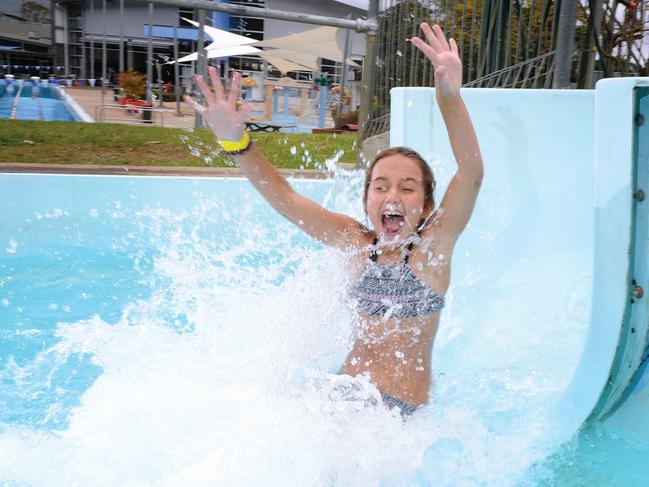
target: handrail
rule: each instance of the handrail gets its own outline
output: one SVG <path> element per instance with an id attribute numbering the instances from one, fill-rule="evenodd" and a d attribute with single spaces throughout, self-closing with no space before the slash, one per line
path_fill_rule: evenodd
<path id="1" fill-rule="evenodd" d="M 104 112 L 108 110 L 114 110 L 130 112 L 135 112 L 144 111 L 153 113 L 160 113 L 159 121 L 161 127 L 164 127 L 164 113 L 171 112 L 174 110 L 142 106 L 126 105 L 126 106 L 110 104 L 98 104 L 95 108 L 95 121 L 99 123 L 104 122 L 130 124 L 137 125 L 149 123 L 153 124 L 155 121 L 153 115 L 150 121 L 140 118 L 135 119 L 131 118 L 110 118 L 106 117 Z"/>
<path id="2" fill-rule="evenodd" d="M 485 84 L 494 79 L 501 80 L 503 76 L 507 76 L 507 83 L 503 84 L 496 83 L 496 87 L 504 87 L 513 86 L 517 83 L 525 83 L 530 80 L 530 73 L 533 68 L 538 67 L 543 67 L 548 58 L 554 59 L 556 52 L 553 50 L 525 61 L 493 72 L 471 81 L 464 84 L 463 87 L 484 87 Z M 520 72 L 523 68 L 527 68 L 526 74 L 522 80 L 519 79 Z M 516 71 L 515 79 L 510 82 L 509 76 Z M 540 75 L 539 73 L 535 73 L 534 82 Z M 542 74 L 550 72 L 550 68 L 548 70 Z"/>

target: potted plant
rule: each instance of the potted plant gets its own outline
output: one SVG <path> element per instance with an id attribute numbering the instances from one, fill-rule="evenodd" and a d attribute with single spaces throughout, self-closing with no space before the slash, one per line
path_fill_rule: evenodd
<path id="1" fill-rule="evenodd" d="M 314 79 L 314 83 L 318 86 L 327 87 L 332 83 L 332 80 L 327 77 L 328 76 L 322 75 Z"/>
<path id="2" fill-rule="evenodd" d="M 152 107 L 152 105 L 143 99 L 146 92 L 146 75 L 138 72 L 130 68 L 129 70 L 121 72 L 117 75 L 117 80 L 121 90 L 124 95 L 119 98 L 119 104 L 128 107 L 134 107 L 134 112 L 140 112 L 139 107 Z M 144 121 L 151 121 L 151 112 L 147 110 L 142 111 Z"/>

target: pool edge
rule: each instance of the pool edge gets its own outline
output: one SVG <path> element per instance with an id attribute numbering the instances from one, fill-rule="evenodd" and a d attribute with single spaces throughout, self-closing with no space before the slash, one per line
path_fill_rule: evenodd
<path id="1" fill-rule="evenodd" d="M 0 162 L 0 173 L 32 173 L 55 174 L 106 175 L 141 176 L 166 176 L 219 177 L 243 177 L 238 168 L 220 167 L 192 167 L 158 166 L 105 165 L 38 163 L 16 163 Z M 333 176 L 330 172 L 318 170 L 292 169 L 279 169 L 280 173 L 288 177 L 308 179 L 326 179 Z M 344 169 L 352 169 L 347 167 L 340 166 Z"/>

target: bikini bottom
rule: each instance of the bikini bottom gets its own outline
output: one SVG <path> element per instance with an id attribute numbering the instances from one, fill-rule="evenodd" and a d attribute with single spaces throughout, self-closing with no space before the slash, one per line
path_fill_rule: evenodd
<path id="1" fill-rule="evenodd" d="M 396 407 L 400 409 L 401 415 L 405 417 L 409 416 L 415 412 L 418 406 L 412 404 L 402 400 L 381 392 L 381 396 L 384 404 L 390 409 Z"/>

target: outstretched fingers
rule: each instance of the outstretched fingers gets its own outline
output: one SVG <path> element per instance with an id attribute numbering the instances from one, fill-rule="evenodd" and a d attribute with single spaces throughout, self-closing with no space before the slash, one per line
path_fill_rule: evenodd
<path id="1" fill-rule="evenodd" d="M 208 66 L 208 73 L 211 80 L 215 95 L 217 100 L 221 100 L 225 98 L 223 85 L 220 79 L 217 69 L 212 66 Z"/>
<path id="2" fill-rule="evenodd" d="M 432 48 L 424 41 L 418 37 L 411 38 L 411 43 L 420 50 L 421 50 L 426 57 L 432 61 L 435 54 Z"/>
<path id="3" fill-rule="evenodd" d="M 435 37 L 438 43 L 444 51 L 450 51 L 450 47 L 445 35 L 443 31 L 439 25 L 435 24 L 432 29 L 435 35 Z"/>
<path id="4" fill-rule="evenodd" d="M 236 107 L 237 100 L 239 100 L 240 87 L 241 83 L 241 76 L 239 72 L 234 72 L 232 76 L 230 91 L 227 99 L 228 105 Z"/>
<path id="5" fill-rule="evenodd" d="M 191 97 L 187 95 L 186 94 L 183 98 L 186 103 L 197 112 L 201 114 L 205 111 L 205 108 L 197 102 Z"/>
<path id="6" fill-rule="evenodd" d="M 454 38 L 450 38 L 449 40 L 451 52 L 457 56 L 459 57 L 459 52 L 457 44 Z"/>
<path id="7" fill-rule="evenodd" d="M 196 75 L 195 78 L 196 83 L 198 86 L 200 91 L 205 99 L 207 103 L 210 107 L 214 106 L 216 100 L 212 91 L 209 87 L 202 75 Z"/>
<path id="8" fill-rule="evenodd" d="M 240 106 L 239 111 L 240 115 L 242 119 L 243 120 L 247 120 L 251 114 L 253 110 L 254 106 L 252 103 L 244 103 Z"/>
<path id="9" fill-rule="evenodd" d="M 427 40 L 430 47 L 431 47 L 435 54 L 439 53 L 443 50 L 442 46 L 441 46 L 436 34 L 433 30 L 428 23 L 425 22 L 421 24 L 421 28 Z"/>

